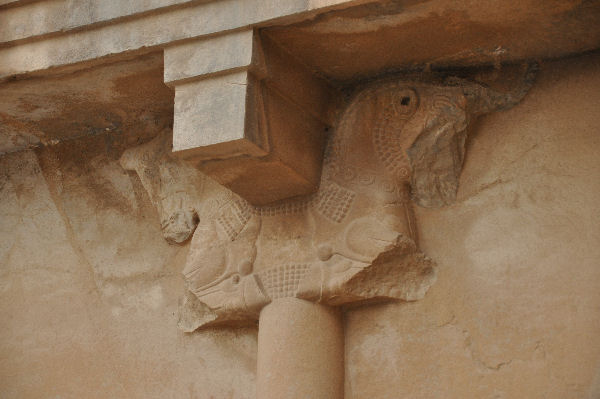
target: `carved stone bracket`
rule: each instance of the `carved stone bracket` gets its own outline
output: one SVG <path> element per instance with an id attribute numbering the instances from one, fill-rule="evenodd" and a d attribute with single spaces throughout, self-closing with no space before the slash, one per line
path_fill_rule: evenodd
<path id="1" fill-rule="evenodd" d="M 452 203 L 456 196 L 469 124 L 478 115 L 508 108 L 519 102 L 533 83 L 535 67 L 529 66 L 519 87 L 509 93 L 501 93 L 474 82 L 453 78 L 430 82 L 390 79 L 369 84 L 356 92 L 343 111 L 328 141 L 318 193 L 265 206 L 256 206 L 207 177 L 187 169 L 171 157 L 164 138 L 125 153 L 122 162 L 125 167 L 136 170 L 166 223 L 166 236 L 177 243 L 186 238 L 196 224 L 184 273 L 189 293 L 183 302 L 180 325 L 187 332 L 202 326 L 257 320 L 262 308 L 278 298 L 296 298 L 333 306 L 368 300 L 400 299 L 410 301 L 422 298 L 435 280 L 435 263 L 418 250 L 417 225 L 413 211 L 413 203 L 426 207 L 438 207 Z M 188 208 L 170 205 L 177 202 L 189 204 Z"/>

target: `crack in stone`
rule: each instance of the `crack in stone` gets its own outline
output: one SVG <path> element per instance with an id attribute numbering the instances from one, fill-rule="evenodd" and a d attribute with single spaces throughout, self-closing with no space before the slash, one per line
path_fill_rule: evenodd
<path id="1" fill-rule="evenodd" d="M 438 328 L 450 327 L 458 329 L 461 331 L 464 338 L 464 346 L 466 351 L 473 362 L 480 368 L 486 371 L 499 371 L 504 368 L 510 365 L 515 359 L 511 359 L 504 361 L 502 361 L 494 365 L 491 365 L 482 360 L 477 353 L 477 351 L 473 348 L 473 344 L 471 336 L 468 330 L 464 328 L 460 328 L 458 324 L 456 315 L 452 313 L 450 320 L 444 322 L 436 326 Z M 538 341 L 536 344 L 536 351 L 540 344 Z"/>
<path id="2" fill-rule="evenodd" d="M 473 346 L 473 340 L 467 328 L 462 328 L 458 323 L 458 319 L 456 314 L 452 313 L 450 319 L 435 326 L 437 328 L 442 328 L 449 327 L 457 330 L 461 332 L 464 338 L 464 348 L 469 357 L 477 366 L 481 370 L 485 372 L 497 372 L 509 366 L 518 361 L 525 362 L 533 361 L 537 358 L 546 359 L 546 352 L 543 343 L 540 341 L 536 341 L 531 355 L 528 359 L 512 358 L 501 361 L 495 364 L 491 364 L 481 359 L 479 353 Z"/>
<path id="3" fill-rule="evenodd" d="M 516 163 L 523 159 L 523 157 L 533 150 L 539 146 L 539 143 L 535 143 L 528 148 L 524 150 L 515 157 L 512 161 L 508 162 L 504 168 L 503 167 L 502 172 L 504 171 Z"/>
<path id="4" fill-rule="evenodd" d="M 503 368 L 509 366 L 513 361 L 513 359 L 508 359 L 510 360 L 500 362 L 495 365 L 490 365 L 481 359 L 480 359 L 478 354 L 476 354 L 476 351 L 473 347 L 472 339 L 468 330 L 463 328 L 462 333 L 465 338 L 464 340 L 465 348 L 471 359 L 481 368 L 491 371 L 499 371 Z"/>
<path id="5" fill-rule="evenodd" d="M 482 184 L 472 193 L 466 196 L 461 199 L 456 201 L 454 205 L 462 204 L 470 200 L 479 195 L 483 192 L 494 188 L 500 185 L 512 182 L 512 179 L 504 179 L 500 177 L 491 182 Z"/>

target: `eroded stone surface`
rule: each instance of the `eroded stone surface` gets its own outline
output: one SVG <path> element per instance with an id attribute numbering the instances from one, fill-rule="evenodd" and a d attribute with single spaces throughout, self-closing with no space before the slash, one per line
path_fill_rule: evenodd
<path id="1" fill-rule="evenodd" d="M 173 123 L 173 93 L 162 81 L 162 54 L 154 53 L 131 60 L 113 63 L 96 68 L 52 77 L 17 80 L 0 84 L 0 154 L 55 145 L 63 142 L 95 136 L 104 138 L 99 144 L 108 148 L 118 140 L 133 145 L 150 139 L 162 128 Z"/>
<path id="2" fill-rule="evenodd" d="M 188 248 L 168 244 L 161 235 L 160 222 L 151 200 L 135 173 L 125 171 L 113 155 L 120 152 L 122 143 L 116 140 L 107 149 L 104 145 L 106 137 L 99 136 L 85 140 L 72 140 L 36 151 L 15 152 L 0 157 L 0 315 L 3 321 L 0 338 L 0 397 L 7 398 L 60 397 L 65 398 L 145 398 L 186 397 L 253 398 L 256 351 L 256 330 L 250 329 L 185 335 L 176 328 L 178 303 L 183 287 L 180 275 Z"/>
<path id="3" fill-rule="evenodd" d="M 420 245 L 438 264 L 438 279 L 425 298 L 419 302 L 366 307 L 348 312 L 346 330 L 346 398 L 385 398 L 394 397 L 437 398 L 598 398 L 598 365 L 600 360 L 599 271 L 600 214 L 598 205 L 600 165 L 597 105 L 599 101 L 600 65 L 598 55 L 542 65 L 539 80 L 523 102 L 509 111 L 496 113 L 482 119 L 470 142 L 456 203 L 440 210 L 416 208 L 420 230 Z"/>
<path id="4" fill-rule="evenodd" d="M 331 80 L 351 84 L 353 80 L 400 70 L 428 68 L 450 68 L 518 62 L 525 59 L 554 58 L 600 48 L 600 28 L 596 22 L 600 17 L 600 2 L 584 0 L 547 0 L 543 5 L 535 0 L 505 0 L 491 4 L 468 0 L 450 0 L 406 1 L 382 0 L 365 4 L 346 5 L 340 9 L 321 13 L 314 18 L 285 26 L 264 27 L 264 32 L 316 70 Z"/>
<path id="5" fill-rule="evenodd" d="M 135 148 L 126 150 L 120 158 L 120 164 L 124 169 L 136 172 L 159 214 L 163 235 L 168 242 L 180 244 L 186 241 L 193 233 L 198 223 L 198 216 L 197 211 L 201 197 L 203 179 L 194 168 L 173 157 L 170 150 L 172 138 L 169 129 L 165 129 L 150 142 Z"/>

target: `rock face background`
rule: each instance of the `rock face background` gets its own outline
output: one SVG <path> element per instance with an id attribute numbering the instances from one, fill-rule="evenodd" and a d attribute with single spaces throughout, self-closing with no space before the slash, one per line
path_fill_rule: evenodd
<path id="1" fill-rule="evenodd" d="M 422 250 L 438 262 L 438 279 L 423 300 L 413 303 L 367 307 L 347 313 L 346 335 L 346 398 L 600 398 L 600 183 L 600 91 L 600 56 L 544 64 L 537 83 L 521 104 L 506 112 L 496 113 L 481 119 L 469 143 L 456 204 L 439 210 L 418 210 Z"/>
<path id="2" fill-rule="evenodd" d="M 156 212 L 135 174 L 128 174 L 102 148 L 83 162 L 75 152 L 54 147 L 38 152 L 26 151 L 4 156 L 0 162 L 0 263 L 0 315 L 3 327 L 0 331 L 0 398 L 154 398 L 181 397 L 250 398 L 254 382 L 256 331 L 214 332 L 187 336 L 177 330 L 177 301 L 183 289 L 180 275 L 187 248 L 168 245 L 162 236 Z"/>
<path id="3" fill-rule="evenodd" d="M 600 112 L 600 55 L 591 55 L 542 65 L 539 80 L 520 106 L 480 119 L 470 137 L 456 205 L 437 210 L 418 210 L 421 248 L 438 263 L 438 280 L 424 299 L 415 303 L 397 303 L 352 309 L 346 313 L 346 398 L 600 398 Z M 0 398 L 253 398 L 256 357 L 256 329 L 203 331 L 185 335 L 176 328 L 177 303 L 183 290 L 181 273 L 188 246 L 169 246 L 161 235 L 159 218 L 135 173 L 123 171 L 118 162 L 121 150 L 99 136 L 1 156 L 0 163 Z"/>
<path id="4" fill-rule="evenodd" d="M 0 161 L 0 398 L 251 398 L 254 387 L 256 347 L 256 331 L 216 331 L 185 336 L 177 327 L 178 301 L 183 291 L 182 270 L 188 247 L 168 245 L 161 232 L 160 219 L 137 174 L 125 171 L 119 164 L 119 157 L 125 148 L 138 145 L 158 134 L 172 118 L 172 94 L 162 82 L 162 69 L 154 55 L 131 63 L 118 63 L 92 71 L 86 71 L 57 78 L 35 92 L 35 82 L 22 81 L 3 86 L 0 101 L 20 108 L 27 123 L 2 125 L 22 135 L 23 126 L 38 126 L 47 130 L 34 136 L 44 138 L 50 145 L 33 149 L 3 154 Z M 62 107 L 43 104 L 40 97 L 47 92 L 59 92 Z M 113 118 L 101 119 L 108 108 Z M 15 149 L 14 143 L 7 143 L 3 148 Z"/>

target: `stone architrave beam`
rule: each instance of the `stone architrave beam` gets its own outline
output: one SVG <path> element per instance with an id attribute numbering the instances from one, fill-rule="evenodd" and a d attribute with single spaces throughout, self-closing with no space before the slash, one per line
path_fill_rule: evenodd
<path id="1" fill-rule="evenodd" d="M 177 155 L 193 162 L 202 171 L 255 205 L 263 205 L 291 197 L 313 193 L 318 187 L 326 133 L 332 125 L 338 93 L 323 80 L 315 76 L 304 66 L 272 42 L 249 29 L 207 39 L 170 46 L 165 49 L 164 79 L 175 91 L 173 150 Z"/>
<path id="2" fill-rule="evenodd" d="M 204 38 L 238 29 L 250 29 L 255 26 L 266 26 L 276 23 L 292 23 L 331 9 L 351 7 L 358 4 L 373 3 L 377 0 L 212 0 L 132 0 L 120 2 L 108 2 L 104 0 L 13 0 L 0 0 L 0 80 L 9 79 L 13 76 L 32 73 L 46 73 L 54 69 L 65 70 L 78 69 L 106 61 L 108 56 L 129 57 L 145 52 L 161 49 L 179 41 Z M 14 21 L 30 21 L 25 24 L 20 22 L 16 29 Z"/>

